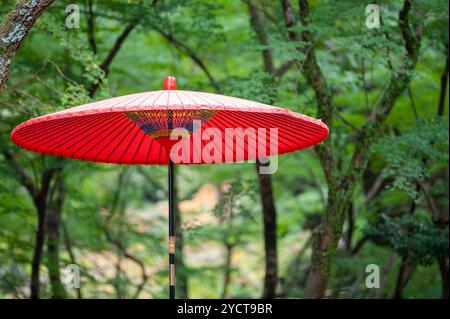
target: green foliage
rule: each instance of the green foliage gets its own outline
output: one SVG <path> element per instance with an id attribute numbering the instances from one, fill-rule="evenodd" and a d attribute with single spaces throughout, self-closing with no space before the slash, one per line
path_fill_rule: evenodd
<path id="1" fill-rule="evenodd" d="M 377 236 L 401 256 L 409 255 L 412 263 L 418 263 L 422 265 L 431 265 L 437 259 L 444 259 L 449 257 L 449 232 L 448 228 L 444 229 L 439 229 L 434 226 L 430 218 L 418 215 L 405 215 L 398 218 L 394 218 L 383 214 L 380 217 L 380 222 L 374 225 L 368 226 L 365 230 L 366 235 Z"/>
<path id="2" fill-rule="evenodd" d="M 147 276 L 140 297 L 165 298 L 167 281 L 166 257 L 167 251 L 166 167 L 124 167 L 67 160 L 35 154 L 16 147 L 10 140 L 10 132 L 18 124 L 33 117 L 112 96 L 161 89 L 163 77 L 170 74 L 177 77 L 179 88 L 221 93 L 281 106 L 315 117 L 317 103 L 315 93 L 301 75 L 306 55 L 304 42 L 288 40 L 287 31 L 309 31 L 313 34 L 319 64 L 334 95 L 335 113 L 331 134 L 338 174 L 345 170 L 356 144 L 356 133 L 370 118 L 371 110 L 392 73 L 402 72 L 405 47 L 398 24 L 399 1 L 384 1 L 382 7 L 382 26 L 378 29 L 366 29 L 364 11 L 367 3 L 348 0 L 310 0 L 309 26 L 298 23 L 290 29 L 286 29 L 279 1 L 252 0 L 258 8 L 269 43 L 262 46 L 251 26 L 246 1 L 207 0 L 123 1 L 94 1 L 94 32 L 98 53 L 93 52 L 89 43 L 87 19 L 87 1 L 81 3 L 81 29 L 68 29 L 64 27 L 66 1 L 57 1 L 37 22 L 20 47 L 10 70 L 10 78 L 0 98 L 0 297 L 27 298 L 37 221 L 35 202 L 23 183 L 20 172 L 25 172 L 35 186 L 40 187 L 43 172 L 51 168 L 63 169 L 65 194 L 59 251 L 61 269 L 74 262 L 80 265 L 83 298 L 133 297 L 142 280 L 141 268 L 133 257 L 145 264 Z M 440 81 L 448 52 L 448 2 L 437 0 L 414 0 L 413 21 L 424 23 L 421 54 L 408 92 L 402 92 L 386 122 L 378 131 L 379 142 L 373 146 L 369 159 L 369 167 L 355 194 L 354 235 L 353 246 L 362 236 L 369 235 L 381 240 L 367 243 L 357 255 L 351 256 L 339 244 L 329 287 L 331 297 L 373 298 L 375 294 L 364 287 L 364 267 L 372 262 L 381 265 L 392 256 L 411 254 L 413 263 L 421 264 L 405 291 L 405 297 L 439 297 L 440 275 L 433 263 L 438 258 L 448 258 L 448 227 L 434 224 L 423 189 L 417 187 L 418 182 L 428 185 L 427 192 L 444 219 L 448 214 L 448 118 L 435 118 L 440 92 Z M 262 216 L 254 163 L 177 167 L 177 194 L 181 205 L 194 201 L 205 184 L 212 184 L 221 191 L 214 209 L 183 210 L 181 214 L 189 298 L 217 298 L 222 291 L 226 248 L 232 246 L 230 297 L 260 297 L 264 273 L 264 245 Z M 279 157 L 279 169 L 272 179 L 277 215 L 277 231 L 281 296 L 301 298 L 310 265 L 311 248 L 308 244 L 311 232 L 327 212 L 328 186 L 314 148 Z M 137 24 L 122 45 L 106 74 L 100 66 L 122 32 L 131 23 Z M 289 61 L 294 62 L 282 77 L 276 77 L 265 72 L 261 52 L 271 49 L 275 69 Z M 45 262 L 48 256 L 45 248 L 41 279 L 41 297 L 51 297 L 50 283 Z M 381 297 L 389 296 L 395 285 L 399 261 L 396 257 Z M 375 176 L 382 174 L 382 187 L 366 202 Z M 14 6 L 15 1 L 1 1 L 0 19 Z M 411 198 L 415 199 L 416 214 L 405 216 L 411 205 Z M 63 229 L 71 241 L 73 257 L 67 250 Z M 89 87 L 101 84 L 95 96 L 89 97 Z M 285 283 L 292 283 L 293 289 L 285 292 Z M 216 82 L 218 88 L 205 73 L 205 68 Z M 69 297 L 76 298 L 75 292 L 68 289 Z M 298 21 L 296 2 L 291 0 Z M 201 205 L 212 204 L 209 196 Z M 171 35 L 178 41 L 177 45 L 166 36 Z"/>
<path id="3" fill-rule="evenodd" d="M 80 41 L 78 37 L 72 33 L 68 32 L 54 16 L 48 14 L 46 19 L 39 20 L 38 29 L 44 30 L 68 53 L 70 58 L 75 62 L 79 63 L 83 70 L 82 76 L 88 81 L 84 85 L 86 86 L 90 84 L 101 84 L 102 87 L 107 87 L 107 80 L 104 72 L 99 65 L 100 64 L 97 56 L 90 51 L 87 45 Z M 72 102 L 72 105 L 81 104 L 89 99 L 83 86 L 73 81 L 69 81 L 69 85 L 66 89 L 65 95 L 62 98 L 63 105 L 67 102 Z"/>
<path id="4" fill-rule="evenodd" d="M 386 178 L 393 178 L 391 188 L 407 192 L 412 198 L 416 199 L 419 193 L 415 184 L 428 178 L 434 169 L 444 167 L 448 161 L 449 138 L 448 131 L 448 118 L 436 118 L 434 119 L 421 119 L 414 125 L 399 136 L 382 138 L 378 143 L 373 151 L 383 158 L 386 164 L 382 172 Z"/>
<path id="5" fill-rule="evenodd" d="M 255 71 L 250 78 L 248 77 L 230 77 L 222 83 L 222 86 L 224 93 L 234 96 L 238 96 L 245 99 L 252 99 L 263 103 L 272 104 L 277 98 L 277 80 L 268 73 L 259 71 Z"/>

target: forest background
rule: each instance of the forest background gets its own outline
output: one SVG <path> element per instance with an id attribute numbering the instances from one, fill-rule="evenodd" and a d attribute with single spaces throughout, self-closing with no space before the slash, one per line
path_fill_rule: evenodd
<path id="1" fill-rule="evenodd" d="M 93 1 L 0 0 L 0 298 L 167 298 L 167 172 L 165 166 L 123 166 L 82 162 L 34 154 L 15 146 L 10 140 L 10 132 L 18 123 L 39 115 L 114 96 L 161 89 L 163 76 L 176 75 L 180 89 L 214 92 L 277 105 L 321 119 L 330 127 L 331 136 L 317 147 L 280 156 L 278 171 L 273 175 L 259 175 L 253 163 L 177 167 L 177 294 L 185 298 L 449 298 L 448 176 L 448 1 L 379 1 L 370 6 L 364 1 L 298 0 L 216 0 Z M 375 265 L 380 270 L 379 288 L 371 289 L 366 286 L 367 265 Z M 67 287 L 68 266 L 76 264 L 80 271 L 80 289 Z"/>

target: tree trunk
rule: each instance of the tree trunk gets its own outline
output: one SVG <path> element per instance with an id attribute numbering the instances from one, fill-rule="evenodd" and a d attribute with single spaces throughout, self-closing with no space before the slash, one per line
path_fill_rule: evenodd
<path id="1" fill-rule="evenodd" d="M 223 288 L 221 298 L 222 299 L 228 298 L 228 291 L 229 285 L 231 281 L 231 264 L 234 245 L 230 244 L 231 243 L 226 243 L 226 258 L 224 266 L 224 277 Z"/>
<path id="2" fill-rule="evenodd" d="M 332 226 L 328 223 L 324 223 L 317 227 L 313 235 L 313 247 L 311 267 L 306 284 L 304 294 L 304 298 L 309 299 L 318 299 L 324 297 L 330 269 L 331 261 L 331 257 L 334 252 L 337 241 L 334 237 L 336 233 Z M 341 225 L 341 224 L 335 223 Z"/>
<path id="3" fill-rule="evenodd" d="M 403 291 L 405 287 L 406 287 L 412 276 L 416 268 L 416 265 L 410 264 L 408 262 L 408 257 L 403 257 L 402 260 L 398 273 L 397 278 L 395 290 L 392 299 L 401 299 L 403 296 Z"/>
<path id="4" fill-rule="evenodd" d="M 40 263 L 41 265 L 43 247 L 45 239 L 45 230 L 48 192 L 50 183 L 54 175 L 55 169 L 47 169 L 42 173 L 41 180 L 41 184 L 38 192 L 31 182 L 26 182 L 27 179 L 23 172 L 21 173 L 23 181 L 32 196 L 38 215 L 38 228 L 36 233 L 34 250 L 32 264 L 32 268 L 30 288 L 31 291 L 30 296 L 31 299 L 39 299 L 40 277 Z"/>
<path id="5" fill-rule="evenodd" d="M 35 22 L 40 16 L 55 0 L 19 0 L 14 8 L 5 18 L 0 25 L 0 90 L 7 80 L 9 73 L 9 68 L 13 58 L 21 43 Z"/>
<path id="6" fill-rule="evenodd" d="M 42 254 L 45 237 L 45 228 L 46 210 L 45 203 L 43 203 L 37 207 L 38 219 L 38 228 L 35 237 L 35 243 L 32 262 L 31 278 L 30 291 L 31 289 L 30 299 L 39 299 L 40 281 L 40 266 L 42 258 Z"/>
<path id="7" fill-rule="evenodd" d="M 409 15 L 411 8 L 411 1 L 405 0 L 399 14 L 399 27 L 403 37 L 405 52 L 404 58 L 405 70 L 392 74 L 387 86 L 373 107 L 369 120 L 359 131 L 357 135 L 357 141 L 348 170 L 340 177 L 338 172 L 331 138 L 318 145 L 317 150 L 328 185 L 328 200 L 325 219 L 315 232 L 312 257 L 312 267 L 305 290 L 305 298 L 320 298 L 324 296 L 331 265 L 331 259 L 334 255 L 341 235 L 346 212 L 351 204 L 356 186 L 366 168 L 370 146 L 377 139 L 380 125 L 385 121 L 397 100 L 411 80 L 411 74 L 417 62 L 419 52 L 422 27 L 410 24 Z M 289 0 L 281 0 L 285 22 L 289 36 L 292 41 L 302 40 L 308 45 L 297 48 L 306 56 L 303 66 L 302 73 L 310 87 L 314 90 L 317 102 L 317 112 L 319 117 L 332 128 L 334 108 L 331 91 L 320 68 L 316 57 L 313 34 L 307 29 L 299 34 L 294 30 L 295 20 Z M 299 16 L 303 26 L 308 26 L 309 20 L 309 4 L 307 0 L 299 0 Z"/>
<path id="8" fill-rule="evenodd" d="M 75 257 L 75 255 L 72 248 L 72 242 L 67 228 L 64 222 L 62 220 L 61 222 L 61 228 L 63 232 L 63 236 L 66 250 L 69 255 L 71 263 L 73 264 L 77 264 Z M 78 299 L 82 299 L 83 297 L 82 293 L 81 286 L 78 288 L 76 288 L 77 292 L 77 295 Z"/>
<path id="9" fill-rule="evenodd" d="M 380 281 L 380 288 L 376 290 L 375 298 L 380 299 L 382 299 L 384 295 L 386 285 L 388 281 L 395 259 L 395 253 L 392 253 L 384 264 L 382 268 L 382 273 Z"/>
<path id="10" fill-rule="evenodd" d="M 354 213 L 354 207 L 353 203 L 350 203 L 350 206 L 347 215 L 347 223 L 348 223 L 347 227 L 347 231 L 345 237 L 345 247 L 347 252 L 351 252 L 352 246 L 353 235 L 355 226 Z"/>
<path id="11" fill-rule="evenodd" d="M 136 26 L 135 20 L 127 25 L 117 39 L 107 56 L 104 62 L 99 66 L 104 72 L 106 78 L 109 72 L 109 68 L 115 57 L 120 50 L 122 46 L 126 39 Z M 89 95 L 92 98 L 99 87 L 102 79 L 98 79 L 97 82 L 93 83 L 88 89 Z"/>
<path id="12" fill-rule="evenodd" d="M 61 211 L 59 208 L 52 205 L 47 211 L 47 217 L 46 221 L 47 227 L 47 265 L 49 272 L 51 286 L 52 292 L 52 298 L 59 299 L 66 298 L 66 292 L 60 278 L 59 251 L 59 240 L 60 234 L 59 230 L 60 226 Z"/>
<path id="13" fill-rule="evenodd" d="M 278 272 L 277 261 L 276 213 L 276 210 L 273 199 L 271 179 L 271 175 L 267 174 L 260 174 L 259 171 L 261 164 L 258 160 L 257 165 L 261 200 L 263 211 L 264 237 L 265 249 L 265 271 L 264 286 L 262 298 L 266 299 L 275 297 L 275 292 L 278 279 L 277 272 Z"/>
<path id="14" fill-rule="evenodd" d="M 54 184 L 49 195 L 49 202 L 46 216 L 47 242 L 47 263 L 52 291 L 52 298 L 59 299 L 66 298 L 66 292 L 61 281 L 60 275 L 59 254 L 60 229 L 61 223 L 61 214 L 65 191 L 62 180 L 62 171 L 58 170 Z"/>
<path id="15" fill-rule="evenodd" d="M 267 174 L 261 174 L 259 171 L 261 164 L 258 160 L 256 165 L 258 176 L 262 208 L 263 208 L 264 231 L 265 247 L 265 274 L 262 298 L 274 298 L 278 279 L 277 253 L 276 222 L 276 210 L 273 197 L 272 188 L 271 176 Z M 264 26 L 264 22 L 256 6 L 249 0 L 247 4 L 249 10 L 250 24 L 256 35 L 259 44 L 265 48 L 262 51 L 262 55 L 264 71 L 273 76 L 282 76 L 286 70 L 282 66 L 277 70 L 275 70 L 272 52 L 269 47 L 269 41 Z M 269 105 L 274 101 L 268 101 Z"/>
<path id="16" fill-rule="evenodd" d="M 449 265 L 447 260 L 445 259 L 441 259 L 437 261 L 439 262 L 438 263 L 441 276 L 442 288 L 441 298 L 444 299 L 449 299 Z"/>
<path id="17" fill-rule="evenodd" d="M 447 94 L 447 90 L 449 73 L 449 61 L 448 44 L 447 47 L 447 53 L 446 51 L 447 56 L 445 65 L 444 70 L 441 76 L 441 80 L 440 85 L 441 85 L 440 92 L 438 108 L 438 112 L 437 112 L 439 116 L 443 116 L 445 113 L 445 102 Z"/>
<path id="18" fill-rule="evenodd" d="M 331 266 L 331 259 L 334 255 L 337 248 L 338 242 L 342 235 L 343 229 L 343 224 L 345 220 L 345 212 L 349 209 L 353 192 L 356 185 L 347 180 L 342 185 L 329 188 L 326 215 L 324 221 L 314 230 L 313 237 L 312 266 L 307 281 L 304 294 L 304 298 L 311 299 L 322 298 L 324 297 Z"/>

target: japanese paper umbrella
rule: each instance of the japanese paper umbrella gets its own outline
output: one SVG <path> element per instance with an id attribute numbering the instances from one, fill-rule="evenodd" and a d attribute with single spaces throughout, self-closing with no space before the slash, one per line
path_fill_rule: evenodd
<path id="1" fill-rule="evenodd" d="M 175 275 L 174 264 L 175 242 L 174 226 L 173 169 L 174 164 L 202 164 L 245 161 L 299 150 L 319 143 L 328 136 L 329 131 L 326 125 L 319 120 L 285 109 L 243 99 L 208 93 L 176 90 L 176 80 L 172 77 L 165 77 L 164 90 L 127 95 L 87 104 L 31 119 L 17 126 L 11 133 L 11 138 L 14 143 L 26 149 L 39 153 L 88 161 L 124 164 L 140 164 L 144 165 L 167 164 L 169 176 L 169 263 L 170 298 L 175 298 Z"/>

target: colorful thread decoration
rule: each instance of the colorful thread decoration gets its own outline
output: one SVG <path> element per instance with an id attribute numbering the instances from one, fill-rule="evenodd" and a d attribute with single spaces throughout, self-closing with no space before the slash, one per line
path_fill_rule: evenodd
<path id="1" fill-rule="evenodd" d="M 181 128 L 187 130 L 188 132 L 185 137 L 187 137 L 197 129 L 194 125 L 194 121 L 200 121 L 202 126 L 207 121 L 215 114 L 216 110 L 168 110 L 166 111 L 140 111 L 124 112 L 125 116 L 129 119 L 151 137 L 155 139 L 163 137 L 170 137 L 171 131 Z M 184 131 L 185 130 L 180 130 L 180 136 Z"/>

